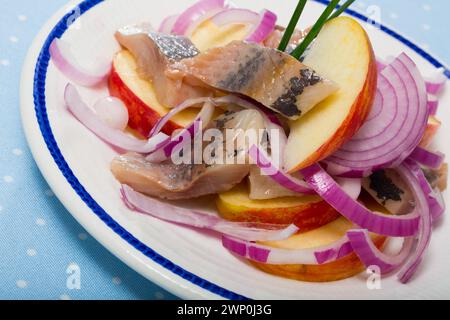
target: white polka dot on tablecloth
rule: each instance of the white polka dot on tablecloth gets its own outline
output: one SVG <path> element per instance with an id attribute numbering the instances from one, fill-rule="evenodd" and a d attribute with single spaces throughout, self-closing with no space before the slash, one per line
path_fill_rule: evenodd
<path id="1" fill-rule="evenodd" d="M 14 182 L 14 178 L 11 176 L 8 175 L 3 177 L 4 182 L 9 183 L 10 183 Z"/>
<path id="2" fill-rule="evenodd" d="M 428 24 L 423 24 L 422 27 L 425 31 L 427 31 L 431 29 L 431 26 Z"/>
<path id="3" fill-rule="evenodd" d="M 23 21 L 22 22 L 27 20 L 27 16 L 20 14 L 22 15 L 18 15 L 17 17 L 19 21 Z"/>
<path id="4" fill-rule="evenodd" d="M 49 197 L 53 197 L 54 195 L 53 191 L 51 189 L 47 189 L 45 192 L 45 195 Z"/>
<path id="5" fill-rule="evenodd" d="M 34 249 L 30 249 L 32 248 L 28 249 L 27 250 L 26 252 L 28 256 L 33 257 L 37 255 L 37 251 Z"/>
<path id="6" fill-rule="evenodd" d="M 69 295 L 65 294 L 61 294 L 59 298 L 61 299 L 59 300 L 63 300 L 67 301 L 72 299 L 71 298 Z"/>
<path id="7" fill-rule="evenodd" d="M 44 226 L 46 225 L 46 221 L 45 220 L 41 218 L 37 218 L 35 222 L 36 222 L 36 224 L 40 226 Z"/>
<path id="8" fill-rule="evenodd" d="M 82 241 L 83 241 L 87 240 L 88 236 L 86 233 L 80 233 L 79 235 L 78 233 L 78 238 Z"/>
<path id="9" fill-rule="evenodd" d="M 120 277 L 113 277 L 112 279 L 112 283 L 115 285 L 119 285 L 123 282 L 122 281 Z"/>
<path id="10" fill-rule="evenodd" d="M 425 4 L 421 7 L 426 11 L 431 11 L 432 8 L 431 5 L 427 4 Z"/>
<path id="11" fill-rule="evenodd" d="M 3 210 L 3 206 L 0 205 L 0 214 Z"/>
<path id="12" fill-rule="evenodd" d="M 8 66 L 10 65 L 10 61 L 7 59 L 0 59 L 0 64 L 3 66 Z"/>
<path id="13" fill-rule="evenodd" d="M 21 149 L 15 148 L 17 149 L 13 149 L 12 153 L 16 156 L 20 156 L 23 155 L 23 151 Z"/>
<path id="14" fill-rule="evenodd" d="M 393 19 L 398 19 L 399 17 L 397 13 L 392 12 L 392 13 L 389 14 L 390 18 Z"/>
<path id="15" fill-rule="evenodd" d="M 10 42 L 15 43 L 19 42 L 19 39 L 15 36 L 10 36 L 9 38 Z"/>
<path id="16" fill-rule="evenodd" d="M 16 286 L 21 289 L 23 289 L 27 287 L 28 285 L 27 281 L 23 280 L 17 280 L 16 282 Z"/>
<path id="17" fill-rule="evenodd" d="M 165 297 L 165 295 L 161 292 L 158 291 L 157 293 L 156 291 L 154 295 L 155 299 L 159 300 L 163 300 Z"/>

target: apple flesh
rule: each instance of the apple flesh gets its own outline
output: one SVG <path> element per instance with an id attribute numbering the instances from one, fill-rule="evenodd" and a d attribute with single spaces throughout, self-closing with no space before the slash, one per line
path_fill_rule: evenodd
<path id="1" fill-rule="evenodd" d="M 249 198 L 249 191 L 246 184 L 241 184 L 230 191 L 220 194 L 217 199 L 216 204 L 218 211 L 223 218 L 230 221 L 243 222 L 257 222 L 275 224 L 290 224 L 294 223 L 299 227 L 301 232 L 306 232 L 323 226 L 340 217 L 340 214 L 318 196 L 286 197 L 267 200 L 253 200 Z"/>
<path id="2" fill-rule="evenodd" d="M 286 278 L 308 282 L 327 282 L 336 281 L 352 277 L 362 272 L 365 268 L 355 253 L 349 255 L 333 262 L 321 265 L 272 265 L 249 261 L 255 266 L 261 270 L 268 273 Z M 302 234 L 298 234 L 284 241 L 262 243 L 275 248 L 288 249 L 304 249 L 315 248 L 328 245 L 339 240 L 345 235 L 348 230 L 355 228 L 353 224 L 342 217 L 318 229 Z M 387 238 L 377 235 L 371 235 L 376 246 L 381 250 Z"/>
<path id="3" fill-rule="evenodd" d="M 124 102 L 127 107 L 129 114 L 129 127 L 144 136 L 148 136 L 149 132 L 153 127 L 163 116 L 167 114 L 170 110 L 159 103 L 152 85 L 149 81 L 144 80 L 138 76 L 136 61 L 129 51 L 122 50 L 114 56 L 112 72 L 109 79 L 109 90 L 111 95 L 120 99 Z M 187 110 L 171 118 L 173 119 L 163 128 L 163 132 L 170 135 L 176 130 L 185 127 L 194 120 L 197 114 L 198 110 Z"/>
<path id="4" fill-rule="evenodd" d="M 442 124 L 441 121 L 434 116 L 430 116 L 428 120 L 428 123 L 423 137 L 419 145 L 420 147 L 425 148 L 429 147 L 432 143 L 434 139 Z"/>
<path id="5" fill-rule="evenodd" d="M 191 40 L 196 47 L 202 52 L 215 47 L 220 47 L 225 46 L 230 43 L 237 40 L 244 40 L 248 34 L 248 30 L 249 26 L 244 24 L 233 24 L 219 27 L 213 23 L 209 20 L 204 22 L 192 33 Z"/>
<path id="6" fill-rule="evenodd" d="M 339 17 L 326 24 L 316 41 L 304 60 L 304 64 L 313 69 L 326 78 L 332 80 L 340 86 L 340 90 L 316 106 L 310 112 L 300 119 L 290 123 L 291 130 L 285 156 L 285 166 L 288 172 L 295 172 L 326 158 L 339 148 L 354 135 L 364 122 L 371 109 L 376 91 L 377 83 L 377 66 L 372 46 L 365 31 L 358 22 L 348 17 Z"/>

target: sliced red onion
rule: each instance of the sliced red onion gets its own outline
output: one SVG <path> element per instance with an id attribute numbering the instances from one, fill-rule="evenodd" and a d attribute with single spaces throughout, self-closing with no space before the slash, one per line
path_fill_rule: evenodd
<path id="1" fill-rule="evenodd" d="M 403 244 L 402 248 L 396 256 L 391 256 L 384 253 L 377 248 L 373 242 L 367 230 L 351 230 L 347 232 L 347 236 L 351 244 L 352 248 L 366 267 L 375 266 L 379 267 L 382 274 L 388 274 L 400 268 L 405 262 L 411 253 L 414 243 L 414 238 L 405 238 Z"/>
<path id="2" fill-rule="evenodd" d="M 253 11 L 246 9 L 234 8 L 224 10 L 218 13 L 211 18 L 211 22 L 220 27 L 232 24 L 246 24 L 257 25 L 260 21 L 261 18 L 259 14 Z"/>
<path id="3" fill-rule="evenodd" d="M 112 65 L 110 62 L 99 65 L 96 69 L 90 71 L 80 66 L 73 56 L 68 43 L 60 39 L 55 38 L 50 45 L 49 50 L 52 60 L 56 67 L 68 78 L 72 81 L 80 85 L 89 87 L 94 86 L 106 80 L 111 70 Z"/>
<path id="4" fill-rule="evenodd" d="M 189 99 L 174 108 L 157 122 L 150 132 L 149 136 L 151 137 L 161 132 L 161 131 L 164 127 L 174 116 L 187 109 L 200 104 L 203 104 L 209 101 L 214 101 L 210 98 L 207 97 L 203 98 Z"/>
<path id="5" fill-rule="evenodd" d="M 215 108 L 213 104 L 207 98 L 206 102 L 197 117 L 190 125 L 183 129 L 177 134 L 172 137 L 168 137 L 163 141 L 158 144 L 153 152 L 146 158 L 148 162 L 158 163 L 166 160 L 171 157 L 175 149 L 181 150 L 186 143 L 191 143 L 193 138 L 198 132 L 208 125 L 212 118 L 213 117 Z"/>
<path id="6" fill-rule="evenodd" d="M 447 79 L 445 75 L 445 68 L 440 68 L 435 71 L 433 75 L 423 77 L 426 84 L 426 88 L 428 93 L 432 95 L 438 94 L 445 86 Z M 380 72 L 389 64 L 396 58 L 389 55 L 386 59 L 377 58 L 377 63 L 378 71 Z"/>
<path id="7" fill-rule="evenodd" d="M 384 61 L 378 58 L 377 59 L 376 64 L 377 62 L 377 67 L 379 74 L 387 65 L 388 64 Z"/>
<path id="8" fill-rule="evenodd" d="M 261 263 L 275 265 L 294 265 L 298 264 L 311 265 L 319 265 L 332 262 L 340 259 L 354 252 L 349 241 L 346 237 L 345 237 L 329 245 L 321 247 L 308 249 L 300 249 L 296 250 L 276 248 L 251 242 L 241 240 L 226 236 L 222 236 L 222 245 L 231 252 L 247 259 Z"/>
<path id="9" fill-rule="evenodd" d="M 315 192 L 310 188 L 306 182 L 298 179 L 284 172 L 272 163 L 267 153 L 258 146 L 254 145 L 249 148 L 249 155 L 260 169 L 261 169 L 262 173 L 268 176 L 276 182 L 285 188 L 297 193 L 306 194 L 315 194 Z"/>
<path id="10" fill-rule="evenodd" d="M 212 11 L 223 9 L 225 6 L 225 0 L 201 0 L 197 2 L 197 3 L 190 7 L 181 14 L 180 14 L 173 27 L 172 33 L 180 35 L 185 35 L 192 24 L 199 19 L 201 19 L 207 14 Z"/>
<path id="11" fill-rule="evenodd" d="M 161 133 L 149 140 L 140 140 L 130 136 L 119 130 L 110 127 L 103 121 L 84 103 L 75 86 L 68 84 L 65 89 L 64 97 L 66 105 L 71 113 L 88 129 L 95 134 L 101 139 L 107 143 L 115 147 L 125 151 L 129 151 L 141 153 L 149 153 L 155 150 L 158 144 L 167 138 L 167 135 Z"/>
<path id="12" fill-rule="evenodd" d="M 257 43 L 261 43 L 275 30 L 277 19 L 277 15 L 269 10 L 263 10 L 260 14 L 260 21 L 250 33 L 250 34 L 246 39 L 246 41 Z"/>
<path id="13" fill-rule="evenodd" d="M 219 27 L 231 24 L 249 24 L 254 26 L 250 30 L 246 40 L 250 42 L 261 43 L 273 32 L 276 26 L 277 17 L 276 14 L 268 10 L 264 10 L 259 14 L 247 9 L 242 9 L 232 8 L 218 13 L 210 19 L 211 21 Z"/>
<path id="14" fill-rule="evenodd" d="M 376 170 L 388 167 L 396 167 L 410 155 L 420 142 L 427 126 L 428 117 L 427 96 L 424 81 L 414 63 L 406 54 L 402 54 L 389 65 L 384 68 L 378 79 L 378 88 L 373 108 L 368 119 L 356 135 L 339 150 L 325 161 L 328 165 L 333 164 L 326 169 L 342 168 L 341 172 L 330 171 L 333 175 L 350 176 L 369 174 Z"/>
<path id="15" fill-rule="evenodd" d="M 423 171 L 417 163 L 410 159 L 405 162 L 418 181 L 427 199 L 429 208 L 433 221 L 437 221 L 444 214 L 446 207 L 441 192 L 438 190 L 434 190 L 426 178 Z"/>
<path id="16" fill-rule="evenodd" d="M 135 191 L 127 185 L 123 185 L 121 189 L 121 193 L 123 201 L 130 209 L 141 213 L 150 215 L 155 218 L 169 222 L 197 228 L 212 230 L 230 236 L 249 241 L 277 241 L 286 239 L 298 232 L 298 228 L 294 224 L 282 229 L 277 225 L 257 223 L 242 223 L 226 221 L 219 217 L 203 212 L 179 207 L 153 199 Z"/>
<path id="17" fill-rule="evenodd" d="M 404 180 L 409 182 L 411 190 L 415 197 L 416 208 L 420 215 L 419 232 L 417 236 L 417 247 L 407 263 L 401 270 L 398 276 L 400 281 L 403 283 L 409 282 L 412 277 L 416 272 L 422 261 L 431 240 L 432 228 L 432 219 L 426 197 L 422 189 L 413 173 L 414 169 L 409 162 L 406 162 L 400 166 L 399 165 L 398 172 Z"/>
<path id="18" fill-rule="evenodd" d="M 419 208 L 415 208 L 412 213 L 402 216 L 392 216 L 381 213 L 371 211 L 358 202 L 351 198 L 336 182 L 327 172 L 322 169 L 320 165 L 316 164 L 300 171 L 305 178 L 305 181 L 328 203 L 344 216 L 358 226 L 362 228 L 367 229 L 371 232 L 386 236 L 399 237 L 409 237 L 418 234 L 420 216 Z M 409 184 L 413 183 L 410 181 L 405 181 Z"/>
<path id="19" fill-rule="evenodd" d="M 128 125 L 129 119 L 129 115 L 128 110 L 125 104 L 119 99 L 115 97 L 108 97 L 99 99 L 95 104 L 93 108 L 97 116 L 110 127 L 117 130 L 124 131 Z"/>
<path id="20" fill-rule="evenodd" d="M 437 97 L 429 94 L 428 97 L 428 107 L 430 115 L 436 115 L 439 107 L 439 101 Z"/>
<path id="21" fill-rule="evenodd" d="M 414 160 L 420 164 L 426 167 L 434 169 L 439 169 L 443 163 L 446 155 L 440 152 L 432 152 L 420 147 L 418 147 L 411 153 L 410 158 Z"/>
<path id="22" fill-rule="evenodd" d="M 360 178 L 343 178 L 340 177 L 336 178 L 336 181 L 341 187 L 353 200 L 357 200 L 359 197 L 361 193 L 362 189 L 362 179 Z"/>
<path id="23" fill-rule="evenodd" d="M 172 31 L 175 24 L 178 19 L 179 16 L 177 15 L 173 15 L 166 17 L 162 22 L 158 30 L 158 32 L 166 34 L 170 34 Z"/>
<path id="24" fill-rule="evenodd" d="M 444 73 L 445 69 L 441 68 L 437 70 L 436 70 L 433 75 L 425 77 L 427 92 L 433 95 L 440 93 L 440 91 L 444 88 L 447 81 L 447 78 Z"/>

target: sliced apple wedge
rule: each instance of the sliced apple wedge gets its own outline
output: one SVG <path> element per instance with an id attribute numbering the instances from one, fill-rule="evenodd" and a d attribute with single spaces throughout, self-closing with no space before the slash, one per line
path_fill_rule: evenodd
<path id="1" fill-rule="evenodd" d="M 377 81 L 377 70 L 375 58 L 370 41 L 365 31 L 358 22 L 348 17 L 341 17 L 332 20 L 324 26 L 316 41 L 304 60 L 304 64 L 313 69 L 326 78 L 335 82 L 340 86 L 340 90 L 318 105 L 311 111 L 300 119 L 290 123 L 291 132 L 286 150 L 286 169 L 291 173 L 299 170 L 325 158 L 334 152 L 353 136 L 364 122 L 371 109 L 376 91 Z"/>
<path id="2" fill-rule="evenodd" d="M 429 147 L 432 143 L 442 124 L 441 121 L 434 116 L 430 116 L 428 120 L 428 123 L 423 137 L 421 141 L 419 146 L 425 148 Z"/>
<path id="3" fill-rule="evenodd" d="M 144 80 L 139 77 L 135 60 L 129 51 L 124 50 L 117 53 L 113 62 L 113 69 L 109 81 L 109 86 L 110 94 L 122 100 L 128 108 L 129 114 L 129 127 L 144 136 L 147 136 L 153 126 L 160 120 L 162 116 L 166 115 L 170 110 L 159 103 L 152 85 L 149 81 Z M 163 129 L 165 133 L 170 134 L 177 129 L 183 128 L 194 120 L 199 110 L 191 110 L 189 109 L 175 116 Z"/>
<path id="4" fill-rule="evenodd" d="M 249 197 L 249 191 L 246 184 L 241 184 L 230 191 L 219 195 L 216 203 L 218 210 L 222 217 L 230 221 L 245 222 L 259 222 L 277 224 L 288 224 L 295 223 L 300 228 L 301 232 L 306 232 L 320 227 L 338 218 L 340 214 L 319 197 L 315 196 L 293 197 L 286 197 L 268 200 L 251 200 Z"/>

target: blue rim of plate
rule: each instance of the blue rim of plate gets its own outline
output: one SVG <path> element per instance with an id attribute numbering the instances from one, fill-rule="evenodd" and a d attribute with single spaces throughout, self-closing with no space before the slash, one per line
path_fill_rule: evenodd
<path id="1" fill-rule="evenodd" d="M 69 12 L 57 23 L 48 36 L 40 52 L 35 70 L 33 96 L 34 100 L 36 117 L 44 140 L 50 153 L 62 174 L 63 174 L 67 181 L 82 200 L 108 227 L 133 247 L 152 260 L 166 269 L 201 288 L 224 298 L 232 300 L 248 300 L 248 298 L 221 287 L 202 278 L 182 268 L 159 254 L 139 240 L 115 221 L 93 198 L 82 185 L 72 171 L 61 152 L 53 134 L 46 109 L 45 89 L 47 72 L 50 60 L 49 47 L 51 43 L 55 38 L 59 38 L 65 33 L 68 28 L 68 18 L 73 19 L 73 12 Z M 444 68 L 446 77 L 450 78 L 450 72 L 442 63 L 420 48 L 394 31 L 382 25 L 380 25 L 381 30 L 390 35 L 415 51 L 434 66 L 438 68 Z M 77 18 L 105 0 L 85 0 L 78 5 L 80 14 Z M 347 9 L 346 13 L 363 21 L 368 22 L 369 18 L 357 12 Z M 314 0 L 315 1 L 327 5 L 329 0 Z"/>

